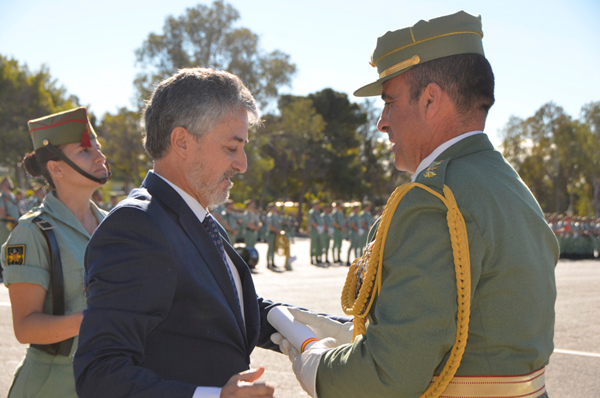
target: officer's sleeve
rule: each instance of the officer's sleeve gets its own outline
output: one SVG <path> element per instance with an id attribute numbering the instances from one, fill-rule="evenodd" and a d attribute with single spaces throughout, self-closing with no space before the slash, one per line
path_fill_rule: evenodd
<path id="1" fill-rule="evenodd" d="M 146 339 L 156 326 L 164 320 L 168 314 L 175 292 L 177 276 L 171 247 L 165 233 L 150 217 L 146 212 L 136 208 L 122 207 L 110 214 L 96 231 L 89 243 L 85 256 L 87 304 L 80 330 L 79 343 L 73 362 L 77 393 L 80 398 L 97 397 L 175 397 L 192 397 L 196 386 L 181 382 L 164 380 L 153 372 L 141 366 L 145 357 Z"/>
<path id="2" fill-rule="evenodd" d="M 3 276 L 5 287 L 13 283 L 29 283 L 38 284 L 46 290 L 48 290 L 50 281 L 50 268 L 49 249 L 40 229 L 35 225 L 28 222 L 22 222 L 13 229 L 7 241 L 2 247 L 1 256 L 2 266 L 4 269 Z"/>
<path id="3" fill-rule="evenodd" d="M 394 215 L 387 239 L 384 253 L 382 290 L 371 312 L 372 316 L 365 335 L 360 336 L 351 344 L 327 351 L 321 359 L 317 375 L 317 390 L 319 398 L 359 396 L 372 396 L 417 397 L 426 390 L 435 371 L 444 363 L 455 340 L 456 327 L 457 295 L 453 256 L 446 218 L 446 208 L 440 200 L 421 189 L 414 189 L 405 196 Z M 472 256 L 472 261 L 479 261 L 480 255 Z M 469 238 L 477 239 L 477 234 L 469 233 Z"/>

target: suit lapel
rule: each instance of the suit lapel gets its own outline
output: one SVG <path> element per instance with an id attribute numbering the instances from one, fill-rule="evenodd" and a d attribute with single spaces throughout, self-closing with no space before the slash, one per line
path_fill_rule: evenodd
<path id="1" fill-rule="evenodd" d="M 244 323 L 228 272 L 219 251 L 201 223 L 193 212 L 177 192 L 159 177 L 152 172 L 149 172 L 141 186 L 147 188 L 154 198 L 155 196 L 164 203 L 178 215 L 181 226 L 196 247 L 199 254 L 212 274 L 227 301 L 245 340 L 247 339 Z M 226 247 L 230 247 L 227 243 L 222 237 L 223 242 Z M 253 301 L 256 302 L 256 296 Z"/>

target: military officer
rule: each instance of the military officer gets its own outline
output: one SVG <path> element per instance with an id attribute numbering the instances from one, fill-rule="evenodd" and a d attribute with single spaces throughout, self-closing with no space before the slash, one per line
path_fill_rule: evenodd
<path id="1" fill-rule="evenodd" d="M 225 210 L 223 210 L 221 214 L 221 218 L 220 222 L 226 231 L 228 235 L 230 241 L 232 245 L 236 243 L 239 228 L 238 227 L 237 217 L 234 208 L 234 200 L 228 199 L 225 206 Z"/>
<path id="2" fill-rule="evenodd" d="M 331 240 L 333 236 L 334 231 L 333 220 L 331 214 L 332 209 L 331 205 L 328 204 L 324 206 L 323 212 L 321 215 L 323 228 L 323 232 L 320 234 L 323 259 L 323 262 L 329 264 L 330 262 L 328 256 L 330 245 Z"/>
<path id="3" fill-rule="evenodd" d="M 322 250 L 321 246 L 320 235 L 324 229 L 320 215 L 320 201 L 316 199 L 312 201 L 312 207 L 308 214 L 308 226 L 310 238 L 310 242 L 311 264 L 321 264 L 321 258 Z"/>
<path id="4" fill-rule="evenodd" d="M 52 190 L 44 199 L 40 206 L 25 214 L 2 247 L 1 260 L 4 267 L 4 282 L 10 293 L 15 335 L 20 342 L 29 345 L 26 355 L 15 374 L 9 397 L 76 397 L 72 362 L 83 311 L 86 307 L 83 278 L 85 249 L 92 234 L 106 214 L 91 201 L 92 193 L 107 181 L 109 176 L 106 161 L 87 116 L 86 109 L 82 107 L 28 122 L 35 151 L 26 155 L 23 162 L 28 173 L 34 177 L 43 176 Z M 51 255 L 45 233 L 50 241 L 56 242 L 60 260 Z M 41 229 L 51 230 L 51 234 Z"/>
<path id="5" fill-rule="evenodd" d="M 331 204 L 334 208 L 331 214 L 332 222 L 334 228 L 333 239 L 332 255 L 334 263 L 342 263 L 340 255 L 343 238 L 346 228 L 345 227 L 346 224 L 344 211 L 339 202 Z"/>
<path id="6" fill-rule="evenodd" d="M 267 267 L 272 270 L 276 270 L 277 268 L 274 263 L 274 261 L 276 238 L 282 231 L 282 227 L 281 218 L 279 214 L 278 209 L 275 203 L 270 203 L 266 206 L 269 211 L 266 218 L 267 234 L 267 242 L 268 246 L 267 257 Z"/>
<path id="7" fill-rule="evenodd" d="M 360 219 L 358 215 L 360 210 L 360 205 L 356 204 L 352 207 L 352 211 L 347 220 L 348 233 L 349 245 L 347 256 L 347 260 L 346 265 L 349 266 L 351 265 L 350 256 L 353 251 L 355 259 L 356 258 L 360 257 L 360 225 L 359 223 Z"/>
<path id="8" fill-rule="evenodd" d="M 249 199 L 244 202 L 246 205 L 246 209 L 243 214 L 244 236 L 244 241 L 247 246 L 255 247 L 257 241 L 258 235 L 258 231 L 262 225 L 259 214 L 255 210 L 255 203 L 253 199 Z"/>
<path id="9" fill-rule="evenodd" d="M 356 338 L 352 342 L 338 331 L 317 334 L 320 340 L 294 359 L 293 369 L 304 389 L 313 397 L 325 398 L 442 396 L 447 397 L 547 397 L 543 372 L 553 351 L 556 288 L 554 271 L 558 258 L 558 244 L 535 198 L 500 152 L 496 151 L 483 130 L 487 114 L 494 101 L 494 75 L 483 51 L 481 18 L 462 11 L 387 33 L 378 39 L 370 64 L 377 68 L 378 80 L 357 90 L 355 96 L 381 96 L 385 104 L 377 128 L 388 135 L 395 156 L 394 167 L 413 174 L 413 182 L 397 188 L 380 219 L 369 234 L 369 246 L 356 267 L 352 267 L 343 292 L 343 308 L 355 317 Z M 303 321 L 323 333 L 317 314 L 305 314 Z"/>

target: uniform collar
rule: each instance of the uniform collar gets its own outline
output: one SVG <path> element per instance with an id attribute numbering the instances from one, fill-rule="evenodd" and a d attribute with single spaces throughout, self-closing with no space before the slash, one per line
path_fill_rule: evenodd
<path id="1" fill-rule="evenodd" d="M 59 221 L 85 235 L 89 237 L 91 236 L 67 206 L 57 198 L 55 191 L 51 191 L 43 198 L 43 210 L 52 216 L 55 220 Z M 93 201 L 90 200 L 90 208 L 93 214 L 99 223 L 104 219 L 105 213 L 98 208 Z"/>
<path id="2" fill-rule="evenodd" d="M 419 174 L 433 162 L 440 155 L 447 149 L 459 142 L 471 136 L 478 134 L 483 134 L 483 131 L 472 131 L 460 135 L 449 140 L 445 142 L 439 146 L 425 158 L 421 162 L 417 168 L 413 176 L 411 181 L 414 182 Z"/>

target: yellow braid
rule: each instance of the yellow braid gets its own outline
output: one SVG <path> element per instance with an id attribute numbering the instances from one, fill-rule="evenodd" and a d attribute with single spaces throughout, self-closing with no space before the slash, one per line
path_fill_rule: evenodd
<path id="1" fill-rule="evenodd" d="M 447 221 L 451 239 L 455 268 L 457 288 L 457 304 L 458 308 L 456 340 L 451 350 L 450 356 L 438 378 L 419 398 L 436 398 L 441 395 L 455 374 L 460 364 L 467 342 L 470 311 L 471 282 L 470 277 L 470 257 L 465 223 L 450 188 L 444 186 L 443 195 L 420 183 L 410 183 L 398 187 L 390 197 L 383 212 L 372 249 L 364 279 L 357 297 L 356 292 L 357 280 L 355 276 L 358 259 L 355 259 L 349 271 L 342 293 L 342 307 L 346 315 L 354 315 L 354 339 L 358 335 L 366 333 L 366 318 L 377 295 L 381 290 L 381 279 L 384 249 L 389 228 L 396 209 L 403 197 L 413 188 L 418 187 L 438 197 L 448 209 L 447 216 Z"/>

